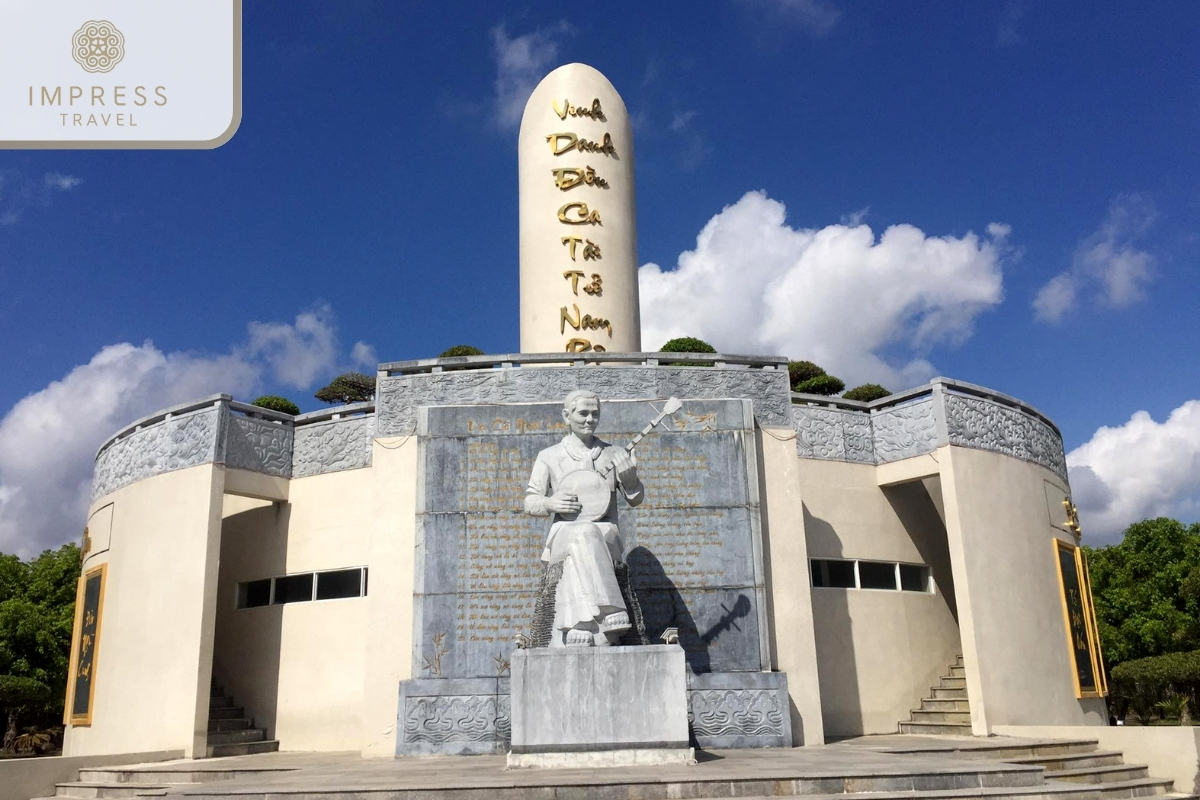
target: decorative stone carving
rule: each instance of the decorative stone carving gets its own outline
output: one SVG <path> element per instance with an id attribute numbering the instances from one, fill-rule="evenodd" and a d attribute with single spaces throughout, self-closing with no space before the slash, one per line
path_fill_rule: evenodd
<path id="1" fill-rule="evenodd" d="M 370 466 L 372 462 L 372 439 L 375 423 L 374 415 L 352 417 L 300 426 L 295 429 L 292 468 L 292 477 L 302 477 Z"/>
<path id="2" fill-rule="evenodd" d="M 872 426 L 875 462 L 885 463 L 935 451 L 938 443 L 933 398 L 928 397 L 918 401 L 891 407 L 872 413 L 870 419 Z"/>
<path id="3" fill-rule="evenodd" d="M 866 413 L 842 409 L 794 404 L 791 408 L 792 426 L 796 433 L 797 454 L 803 458 L 846 461 L 871 464 L 875 463 L 870 418 Z"/>
<path id="4" fill-rule="evenodd" d="M 154 475 L 208 463 L 217 459 L 219 422 L 222 409 L 213 407 L 190 414 L 169 418 L 153 426 L 133 433 L 111 444 L 97 459 L 92 492 L 93 501 L 129 484 Z"/>
<path id="5" fill-rule="evenodd" d="M 730 369 L 715 367 L 594 367 L 590 366 L 498 369 L 428 373 L 380 378 L 377 393 L 377 436 L 403 436 L 415 433 L 415 407 L 437 405 L 473 405 L 557 401 L 575 389 L 586 388 L 612 400 L 655 398 L 674 396 L 686 399 L 740 398 L 753 400 L 755 417 L 764 426 L 787 427 L 791 418 L 789 411 L 790 397 L 786 372 L 781 370 Z"/>
<path id="6" fill-rule="evenodd" d="M 497 723 L 501 710 L 505 719 L 504 729 L 508 729 L 508 697 L 500 698 L 494 695 L 469 695 L 465 696 L 431 696 L 406 698 L 403 733 L 405 742 L 439 745 L 455 742 L 489 742 L 502 741 Z"/>
<path id="7" fill-rule="evenodd" d="M 787 711 L 780 706 L 779 693 L 775 690 L 752 689 L 738 690 L 696 690 L 689 692 L 690 708 L 689 712 L 693 733 L 697 737 L 752 736 L 784 736 L 783 714 Z"/>
<path id="8" fill-rule="evenodd" d="M 292 459 L 293 429 L 289 426 L 227 412 L 225 456 L 224 462 L 227 466 L 282 477 L 292 477 Z"/>
<path id="9" fill-rule="evenodd" d="M 990 400 L 946 392 L 944 396 L 948 435 L 951 444 L 996 452 L 1038 464 L 1052 471 L 1065 481 L 1067 477 L 1064 451 L 1060 436 L 1041 419 Z"/>

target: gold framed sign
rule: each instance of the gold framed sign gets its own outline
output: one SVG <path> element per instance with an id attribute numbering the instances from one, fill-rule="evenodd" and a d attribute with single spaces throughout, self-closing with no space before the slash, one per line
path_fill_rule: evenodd
<path id="1" fill-rule="evenodd" d="M 97 656 L 103 609 L 107 564 L 103 564 L 83 574 L 78 586 L 67 703 L 64 721 L 76 726 L 91 725 L 96 675 Z"/>
<path id="2" fill-rule="evenodd" d="M 1083 699 L 1107 696 L 1107 685 L 1103 664 L 1086 560 L 1080 547 L 1055 538 L 1055 554 L 1060 582 L 1061 597 L 1069 650 L 1074 668 L 1074 680 L 1077 697 Z"/>

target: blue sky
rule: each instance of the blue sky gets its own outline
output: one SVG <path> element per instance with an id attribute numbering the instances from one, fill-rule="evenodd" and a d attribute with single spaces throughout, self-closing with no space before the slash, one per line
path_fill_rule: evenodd
<path id="1" fill-rule="evenodd" d="M 646 339 L 676 333 L 698 334 L 726 352 L 766 351 L 816 360 L 851 383 L 874 380 L 899 390 L 938 373 L 1013 394 L 1042 409 L 1063 429 L 1086 532 L 1102 542 L 1142 515 L 1164 513 L 1200 519 L 1200 167 L 1200 78 L 1195 67 L 1200 6 L 1193 2 L 1057 4 L 1023 2 L 852 3 L 835 0 L 744 0 L 707 4 L 411 4 L 339 1 L 247 4 L 244 10 L 243 121 L 232 141 L 214 151 L 5 151 L 0 158 L 0 492 L 0 550 L 25 550 L 79 537 L 93 450 L 113 429 L 157 407 L 223 389 L 245 400 L 272 391 L 315 410 L 312 392 L 341 370 L 371 370 L 375 361 L 428 357 L 461 342 L 495 353 L 518 350 L 516 118 L 535 82 L 557 65 L 579 60 L 603 71 L 624 97 L 634 123 L 640 263 Z M 767 305 L 771 320 L 737 315 Z"/>

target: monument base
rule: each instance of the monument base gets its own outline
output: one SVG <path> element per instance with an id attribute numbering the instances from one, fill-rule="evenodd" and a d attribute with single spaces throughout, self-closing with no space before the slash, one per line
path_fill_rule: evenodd
<path id="1" fill-rule="evenodd" d="M 514 651 L 511 660 L 511 752 L 508 758 L 509 767 L 617 766 L 658 763 L 688 763 L 695 760 L 689 744 L 686 670 L 684 651 L 677 645 L 543 648 Z"/>
<path id="2" fill-rule="evenodd" d="M 507 764 L 509 769 L 536 768 L 584 768 L 617 767 L 668 764 L 696 764 L 694 748 L 650 748 L 576 752 L 523 753 L 508 753 Z"/>

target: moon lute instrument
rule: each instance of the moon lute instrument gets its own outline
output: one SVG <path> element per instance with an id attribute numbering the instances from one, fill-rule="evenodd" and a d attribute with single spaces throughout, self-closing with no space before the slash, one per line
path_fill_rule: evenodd
<path id="1" fill-rule="evenodd" d="M 580 512 L 556 515 L 562 520 L 573 521 L 595 522 L 603 518 L 607 512 L 612 497 L 607 481 L 607 476 L 614 466 L 611 460 L 600 470 L 577 470 L 566 475 L 557 490 L 574 494 L 581 505 Z M 677 412 L 683 406 L 679 398 L 671 397 L 665 403 L 661 412 L 625 446 L 626 452 L 632 452 L 639 442 L 657 427 L 667 417 Z"/>

